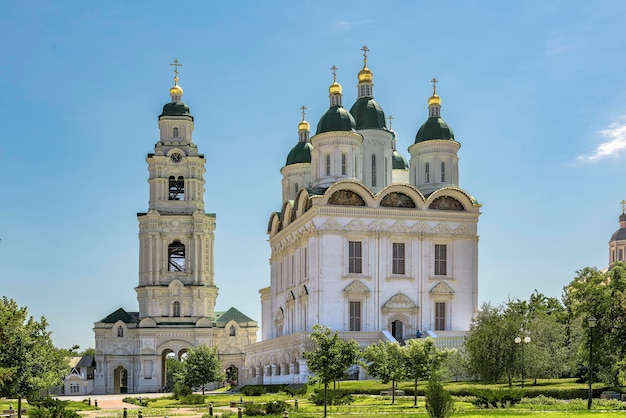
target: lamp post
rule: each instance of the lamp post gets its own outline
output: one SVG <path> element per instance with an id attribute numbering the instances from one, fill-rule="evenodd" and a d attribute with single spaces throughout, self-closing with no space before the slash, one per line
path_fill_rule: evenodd
<path id="1" fill-rule="evenodd" d="M 518 336 L 514 340 L 516 344 L 521 344 L 522 354 L 522 382 L 521 386 L 523 390 L 524 386 L 525 374 L 524 351 L 524 345 L 530 343 L 531 339 L 528 335 L 522 339 L 522 338 Z M 523 342 L 524 344 L 521 343 Z"/>
<path id="2" fill-rule="evenodd" d="M 592 401 L 592 391 L 593 369 L 593 328 L 596 326 L 597 320 L 594 316 L 588 317 L 588 324 L 590 331 L 590 343 L 589 366 L 589 382 L 588 405 L 588 410 L 591 409 Z"/>

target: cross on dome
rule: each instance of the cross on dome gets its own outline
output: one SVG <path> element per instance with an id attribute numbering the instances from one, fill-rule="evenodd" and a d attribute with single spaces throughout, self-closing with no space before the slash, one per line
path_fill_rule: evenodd
<path id="1" fill-rule="evenodd" d="M 363 53 L 364 69 L 366 67 L 367 57 L 367 53 L 369 50 L 367 46 L 365 45 L 360 49 L 364 52 Z"/>
<path id="2" fill-rule="evenodd" d="M 625 213 L 626 209 L 626 200 L 623 200 L 619 203 L 621 203 L 622 209 L 622 213 Z"/>
<path id="3" fill-rule="evenodd" d="M 338 66 L 337 68 L 334 64 L 330 69 L 333 71 L 333 81 L 336 82 L 336 70 L 338 70 Z"/>
<path id="4" fill-rule="evenodd" d="M 182 67 L 184 65 L 179 63 L 178 59 L 174 59 L 173 63 L 170 63 L 170 66 L 175 66 L 174 71 L 176 78 L 178 75 L 178 67 Z"/>
<path id="5" fill-rule="evenodd" d="M 431 82 L 433 86 L 433 95 L 436 95 L 436 83 L 439 81 L 435 78 L 434 77 L 431 81 Z"/>
<path id="6" fill-rule="evenodd" d="M 392 130 L 392 120 L 394 119 L 392 115 L 389 115 L 387 119 L 389 120 L 389 130 Z"/>
<path id="7" fill-rule="evenodd" d="M 300 107 L 300 108 L 302 112 L 302 121 L 306 120 L 305 119 L 305 110 L 307 109 L 304 105 Z"/>

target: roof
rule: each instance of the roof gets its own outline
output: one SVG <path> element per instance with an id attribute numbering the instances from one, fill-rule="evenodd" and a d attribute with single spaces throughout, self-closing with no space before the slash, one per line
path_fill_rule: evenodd
<path id="1" fill-rule="evenodd" d="M 454 134 L 452 130 L 442 118 L 438 117 L 429 117 L 419 129 L 415 138 L 415 143 L 417 143 L 428 140 L 454 140 Z"/>
<path id="2" fill-rule="evenodd" d="M 256 326 L 257 322 L 253 320 L 233 307 L 232 307 L 224 313 L 216 312 L 216 316 L 215 323 L 219 326 L 225 326 L 229 321 L 233 320 L 239 324 L 239 325 Z"/>
<path id="3" fill-rule="evenodd" d="M 340 131 L 355 131 L 356 125 L 354 118 L 347 110 L 340 106 L 333 106 L 327 110 L 320 120 L 317 126 L 316 134 L 319 134 L 327 132 Z"/>
<path id="4" fill-rule="evenodd" d="M 311 163 L 311 154 L 313 147 L 309 142 L 298 142 L 291 150 L 288 155 L 285 165 L 289 165 L 301 163 Z"/>
<path id="5" fill-rule="evenodd" d="M 163 106 L 163 110 L 161 115 L 158 117 L 160 118 L 163 116 L 189 116 L 193 121 L 193 117 L 190 113 L 189 106 L 182 102 L 169 102 Z"/>
<path id="6" fill-rule="evenodd" d="M 405 158 L 396 150 L 395 149 L 392 153 L 392 169 L 401 169 L 406 170 L 410 167 L 409 166 Z"/>
<path id="7" fill-rule="evenodd" d="M 378 103 L 372 97 L 360 97 L 350 109 L 350 114 L 354 117 L 356 124 L 356 130 L 365 129 L 386 129 L 385 118 L 384 112 Z"/>
<path id="8" fill-rule="evenodd" d="M 76 364 L 76 367 L 94 367 L 95 365 L 95 360 L 94 356 L 88 355 L 80 357 L 80 361 Z"/>
<path id="9" fill-rule="evenodd" d="M 626 228 L 621 228 L 615 232 L 612 236 L 610 240 L 611 241 L 609 242 L 626 240 Z"/>
<path id="10" fill-rule="evenodd" d="M 139 312 L 126 312 L 123 308 L 119 308 L 119 309 L 110 314 L 98 322 L 107 323 L 114 323 L 120 320 L 125 323 L 139 323 Z"/>

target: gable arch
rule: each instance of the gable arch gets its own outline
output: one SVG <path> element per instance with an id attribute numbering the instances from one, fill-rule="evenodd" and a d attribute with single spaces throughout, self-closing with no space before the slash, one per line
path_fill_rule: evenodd
<path id="1" fill-rule="evenodd" d="M 379 191 L 376 196 L 376 207 L 406 208 L 411 209 L 417 209 L 421 210 L 425 208 L 425 202 L 426 200 L 419 190 L 408 184 L 392 184 Z M 406 197 L 412 202 L 413 206 L 407 205 Z"/>
<path id="2" fill-rule="evenodd" d="M 292 216 L 296 214 L 295 213 L 293 209 L 293 202 L 292 200 L 288 200 L 283 203 L 283 205 L 281 211 L 282 228 L 284 228 L 288 226 L 294 219 L 296 218 Z"/>
<path id="3" fill-rule="evenodd" d="M 459 202 L 462 207 L 462 211 L 474 213 L 478 213 L 481 205 L 477 202 L 475 198 L 463 190 L 455 187 L 444 187 L 432 193 L 425 202 L 426 208 L 431 209 L 431 205 L 440 198 L 445 197 L 451 198 Z M 438 209 L 433 206 L 432 210 L 456 210 L 454 209 Z M 444 201 L 440 200 L 438 201 L 442 202 Z"/>
<path id="4" fill-rule="evenodd" d="M 370 190 L 360 183 L 352 181 L 342 181 L 334 184 L 325 191 L 322 203 L 324 205 L 341 205 L 345 203 L 331 203 L 333 196 L 340 202 L 344 198 L 346 206 L 350 206 L 375 207 L 375 199 Z M 345 196 L 336 195 L 335 192 L 344 192 Z"/>
<path id="5" fill-rule="evenodd" d="M 294 208 L 298 217 L 304 214 L 310 207 L 308 203 L 309 197 L 308 191 L 303 187 L 297 194 L 294 203 Z"/>
<path id="6" fill-rule="evenodd" d="M 268 224 L 268 228 L 267 232 L 270 236 L 271 237 L 278 233 L 282 229 L 282 225 L 279 212 L 275 212 L 270 215 L 270 218 Z"/>

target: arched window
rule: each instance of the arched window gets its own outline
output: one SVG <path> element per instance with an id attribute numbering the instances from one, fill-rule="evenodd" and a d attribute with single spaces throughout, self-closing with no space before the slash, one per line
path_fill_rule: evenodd
<path id="1" fill-rule="evenodd" d="M 445 182 L 445 163 L 443 162 L 441 162 L 441 182 Z"/>
<path id="2" fill-rule="evenodd" d="M 331 166 L 331 161 L 330 154 L 326 154 L 326 162 L 325 160 L 326 166 L 326 176 L 330 176 Z"/>
<path id="3" fill-rule="evenodd" d="M 295 194 L 297 194 L 297 193 L 299 190 L 299 185 L 296 181 L 294 189 Z"/>
<path id="4" fill-rule="evenodd" d="M 177 301 L 173 303 L 173 316 L 175 317 L 179 317 L 181 316 L 180 303 Z"/>
<path id="5" fill-rule="evenodd" d="M 229 336 L 236 336 L 236 329 L 234 325 L 231 325 L 230 329 L 229 330 Z"/>
<path id="6" fill-rule="evenodd" d="M 123 337 L 124 335 L 124 328 L 121 326 L 119 326 L 117 330 L 117 336 L 119 337 Z"/>
<path id="7" fill-rule="evenodd" d="M 376 179 L 376 155 L 372 154 L 371 161 L 371 185 L 372 187 L 376 187 L 377 184 Z"/>
<path id="8" fill-rule="evenodd" d="M 168 271 L 185 271 L 186 260 L 185 257 L 185 245 L 180 242 L 181 241 L 176 240 L 168 246 Z"/>
<path id="9" fill-rule="evenodd" d="M 342 154 L 342 158 L 341 162 L 342 164 L 341 169 L 342 175 L 346 175 L 347 171 L 346 162 L 346 154 Z"/>
<path id="10" fill-rule="evenodd" d="M 177 180 L 174 176 L 169 176 L 169 200 L 185 200 L 184 179 L 182 176 L 179 176 Z"/>
<path id="11" fill-rule="evenodd" d="M 427 161 L 425 164 L 425 183 L 429 183 L 430 181 L 430 175 L 429 164 Z"/>
<path id="12" fill-rule="evenodd" d="M 178 138 L 179 136 L 179 129 L 178 127 L 174 127 L 173 130 L 173 138 Z"/>

